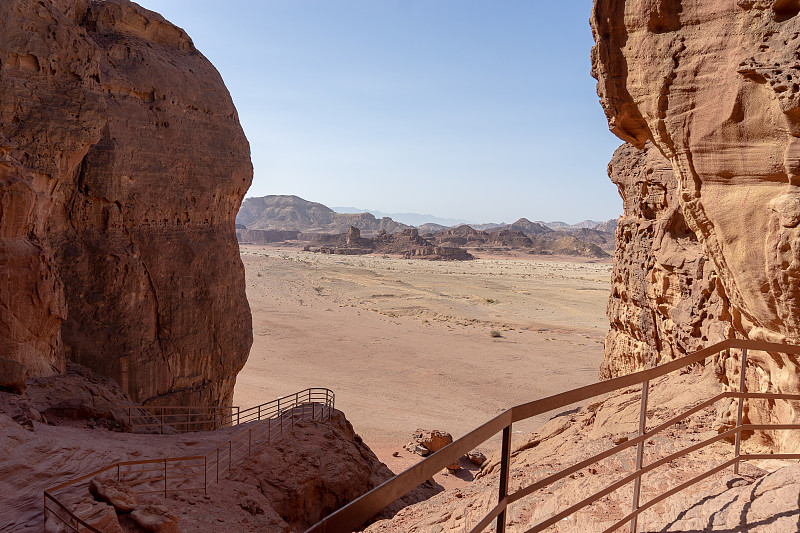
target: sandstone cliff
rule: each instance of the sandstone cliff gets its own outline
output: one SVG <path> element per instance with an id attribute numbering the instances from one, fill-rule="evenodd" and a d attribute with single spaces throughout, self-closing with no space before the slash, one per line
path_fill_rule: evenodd
<path id="1" fill-rule="evenodd" d="M 800 211 L 800 112 L 800 86 L 796 52 L 800 29 L 800 3 L 782 0 L 755 0 L 732 2 L 718 0 L 648 1 L 595 0 L 591 22 L 596 44 L 592 51 L 593 74 L 598 80 L 598 93 L 613 133 L 642 149 L 649 139 L 670 164 L 675 181 L 675 195 L 687 227 L 695 236 L 710 269 L 703 268 L 702 279 L 716 277 L 720 287 L 712 292 L 695 274 L 691 285 L 720 299 L 719 304 L 704 302 L 694 309 L 701 339 L 708 321 L 702 310 L 710 304 L 714 320 L 730 323 L 730 334 L 775 341 L 800 342 L 800 262 L 798 258 Z M 753 353 L 748 374 L 751 390 L 793 392 L 800 390 L 800 373 L 795 360 L 775 354 Z M 787 402 L 750 409 L 750 418 L 795 421 L 797 407 Z M 794 450 L 796 442 L 788 435 L 780 435 L 777 447 Z M 685 258 L 700 257 L 689 248 Z M 733 378 L 730 366 L 722 380 Z"/>
<path id="2" fill-rule="evenodd" d="M 669 163 L 649 141 L 643 151 L 627 143 L 616 151 L 608 168 L 610 178 L 617 186 L 623 201 L 624 214 L 618 221 L 611 292 L 608 308 L 610 329 L 606 337 L 604 362 L 601 371 L 601 378 L 615 377 L 657 365 L 732 336 L 733 330 L 727 297 L 712 264 L 707 258 L 697 238 L 687 225 L 677 198 L 677 183 Z"/>
<path id="3" fill-rule="evenodd" d="M 116 380 L 135 400 L 149 402 L 229 403 L 236 374 L 245 362 L 251 342 L 250 314 L 244 291 L 244 275 L 234 231 L 234 218 L 252 177 L 249 149 L 228 91 L 213 66 L 197 51 L 187 34 L 158 15 L 126 0 L 52 0 L 9 0 L 0 4 L 0 248 L 0 349 L 5 357 L 24 363 L 34 377 L 63 371 L 65 359 L 72 359 Z"/>

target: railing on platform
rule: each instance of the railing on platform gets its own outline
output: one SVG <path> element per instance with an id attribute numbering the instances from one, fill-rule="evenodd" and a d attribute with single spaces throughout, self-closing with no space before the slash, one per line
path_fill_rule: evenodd
<path id="1" fill-rule="evenodd" d="M 85 497 L 88 485 L 93 478 L 112 478 L 126 483 L 138 493 L 162 493 L 166 496 L 170 493 L 185 491 L 207 491 L 208 487 L 228 475 L 236 461 L 251 454 L 258 446 L 271 441 L 272 437 L 292 428 L 297 420 L 329 420 L 335 404 L 335 394 L 326 388 L 310 388 L 242 411 L 235 410 L 236 416 L 220 427 L 250 423 L 250 427 L 203 455 L 117 462 L 95 471 L 47 489 L 43 494 L 44 516 L 46 522 L 49 518 L 61 522 L 68 530 L 76 532 L 104 533 L 76 515 L 71 505 Z"/>
<path id="2" fill-rule="evenodd" d="M 196 431 L 213 430 L 238 424 L 240 410 L 238 406 L 163 406 L 149 405 L 147 406 L 124 406 L 116 407 L 115 410 L 124 412 L 122 419 L 126 419 L 130 430 L 134 432 L 156 432 L 161 433 L 174 431 L 178 433 Z"/>
<path id="3" fill-rule="evenodd" d="M 653 368 L 558 394 L 511 408 L 422 461 L 333 513 L 308 529 L 305 533 L 340 533 L 356 529 L 393 502 L 402 497 L 479 445 L 502 431 L 501 460 L 497 503 L 469 532 L 480 533 L 494 523 L 497 533 L 505 532 L 508 507 L 525 497 L 589 466 L 636 445 L 636 458 L 634 472 L 529 529 L 525 533 L 540 532 L 628 484 L 634 483 L 632 511 L 604 531 L 609 533 L 628 523 L 632 533 L 637 532 L 637 521 L 640 514 L 665 499 L 730 466 L 738 473 L 740 461 L 759 459 L 800 459 L 800 454 L 741 454 L 741 433 L 762 430 L 799 430 L 800 424 L 742 425 L 744 399 L 800 400 L 800 394 L 749 393 L 745 391 L 745 374 L 748 350 L 800 355 L 800 347 L 749 340 L 729 339 L 694 353 Z M 511 464 L 511 439 L 513 423 L 635 385 L 642 385 L 638 436 L 509 494 L 509 480 Z M 649 381 L 704 361 L 709 357 L 731 349 L 741 349 L 739 392 L 723 392 L 695 406 L 650 430 L 646 430 Z M 642 462 L 645 442 L 661 431 L 726 398 L 738 399 L 736 427 L 646 465 Z M 646 503 L 640 503 L 641 476 L 686 454 L 702 449 L 711 444 L 734 437 L 732 458 L 659 495 Z"/>

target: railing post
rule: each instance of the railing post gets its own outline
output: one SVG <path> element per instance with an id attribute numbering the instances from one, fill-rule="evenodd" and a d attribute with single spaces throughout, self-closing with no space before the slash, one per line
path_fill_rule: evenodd
<path id="1" fill-rule="evenodd" d="M 117 467 L 117 480 L 119 483 L 120 479 L 120 466 L 118 462 Z"/>
<path id="2" fill-rule="evenodd" d="M 160 433 L 163 434 L 164 424 L 164 408 L 162 405 L 161 409 L 160 424 Z"/>
<path id="3" fill-rule="evenodd" d="M 232 468 L 232 441 L 233 440 L 229 441 L 229 466 L 228 477 L 229 479 L 231 474 Z"/>
<path id="4" fill-rule="evenodd" d="M 258 405 L 258 419 L 260 422 L 261 418 L 261 405 Z"/>
<path id="5" fill-rule="evenodd" d="M 167 497 L 167 458 L 165 458 L 164 461 L 164 474 L 165 478 L 164 483 L 164 496 Z"/>
<path id="6" fill-rule="evenodd" d="M 219 462 L 220 464 L 219 457 L 219 446 L 216 450 L 216 481 L 218 484 L 219 480 Z"/>
<path id="7" fill-rule="evenodd" d="M 500 503 L 507 498 L 508 492 L 509 475 L 511 448 L 511 423 L 503 429 L 501 467 L 500 473 L 498 503 Z M 497 517 L 497 533 L 504 533 L 507 519 L 507 507 L 501 511 Z"/>
<path id="8" fill-rule="evenodd" d="M 646 430 L 646 420 L 647 408 L 649 385 L 649 381 L 644 381 L 642 387 L 640 411 L 639 428 L 638 436 L 642 436 Z M 641 482 L 641 475 L 634 480 L 632 511 L 636 511 L 639 507 L 639 501 Z M 637 473 L 641 471 L 643 461 L 644 441 L 640 441 L 637 445 L 636 464 L 635 468 Z M 636 533 L 637 529 L 638 515 L 632 518 L 630 524 L 630 533 Z"/>
<path id="9" fill-rule="evenodd" d="M 740 455 L 741 436 L 741 432 L 740 428 L 742 423 L 744 398 L 740 396 L 738 403 L 736 428 L 738 430 L 735 436 L 735 449 L 734 453 L 737 460 L 734 464 L 734 474 L 739 474 L 739 463 L 738 459 Z M 739 387 L 739 392 L 741 393 L 745 392 L 745 376 L 747 357 L 747 349 L 743 348 L 741 354 L 740 380 Z"/>

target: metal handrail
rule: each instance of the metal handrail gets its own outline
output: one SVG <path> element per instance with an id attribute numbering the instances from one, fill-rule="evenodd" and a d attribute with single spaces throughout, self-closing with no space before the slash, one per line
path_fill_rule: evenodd
<path id="1" fill-rule="evenodd" d="M 638 515 L 662 500 L 732 465 L 737 474 L 740 461 L 751 459 L 787 459 L 800 458 L 800 454 L 741 455 L 741 435 L 742 431 L 800 429 L 800 424 L 764 425 L 742 425 L 743 403 L 745 398 L 799 400 L 800 394 L 745 393 L 745 373 L 748 349 L 796 355 L 800 355 L 800 347 L 745 339 L 728 339 L 656 367 L 572 390 L 516 406 L 507 410 L 430 456 L 333 513 L 309 528 L 305 533 L 328 533 L 352 531 L 362 525 L 392 503 L 410 492 L 463 455 L 502 431 L 502 440 L 498 502 L 469 533 L 480 533 L 495 520 L 498 533 L 504 533 L 508 506 L 539 489 L 558 481 L 587 466 L 636 445 L 637 449 L 636 466 L 632 474 L 529 529 L 526 533 L 534 533 L 542 530 L 630 482 L 635 482 L 632 512 L 606 531 L 610 532 L 629 522 L 631 531 L 636 532 Z M 511 453 L 510 438 L 513 423 L 570 405 L 640 384 L 642 388 L 638 436 L 535 483 L 509 494 L 508 487 Z M 724 398 L 738 398 L 737 424 L 735 428 L 671 455 L 672 459 L 731 436 L 735 437 L 734 458 L 640 505 L 639 490 L 642 475 L 665 463 L 663 459 L 646 466 L 642 463 L 644 442 L 653 435 Z M 647 394 L 651 380 L 703 361 L 712 356 L 729 349 L 741 349 L 739 391 L 722 393 L 691 408 L 650 431 L 646 431 Z"/>
<path id="2" fill-rule="evenodd" d="M 335 394 L 328 388 L 309 388 L 253 407 L 243 411 L 237 411 L 236 425 L 254 422 L 250 427 L 234 436 L 203 455 L 116 462 L 95 471 L 46 489 L 43 496 L 43 507 L 45 521 L 50 516 L 56 517 L 69 529 L 76 532 L 87 531 L 93 533 L 103 533 L 80 518 L 53 494 L 74 487 L 83 482 L 116 469 L 116 477 L 118 481 L 131 474 L 138 484 L 160 484 L 159 490 L 138 490 L 139 493 L 162 493 L 166 496 L 170 492 L 197 490 L 207 491 L 209 484 L 219 481 L 220 477 L 230 472 L 233 461 L 252 453 L 253 448 L 271 440 L 274 421 L 278 422 L 279 432 L 283 432 L 285 417 L 293 427 L 296 420 L 308 419 L 305 415 L 311 413 L 310 419 L 329 420 L 335 404 Z M 190 483 L 202 477 L 202 482 L 188 487 L 175 485 Z M 154 468 L 133 468 L 145 465 L 159 465 Z M 175 470 L 190 470 L 176 475 Z M 158 477 L 147 476 L 153 472 L 158 472 Z M 57 508 L 48 507 L 49 502 Z"/>

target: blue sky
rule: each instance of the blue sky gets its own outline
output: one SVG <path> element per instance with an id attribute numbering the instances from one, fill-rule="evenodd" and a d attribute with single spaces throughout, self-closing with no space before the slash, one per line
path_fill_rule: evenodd
<path id="1" fill-rule="evenodd" d="M 198 48 L 217 67 L 232 95 L 251 146 L 255 177 L 248 195 L 293 194 L 331 206 L 355 206 L 387 212 L 415 212 L 479 222 L 509 222 L 521 218 L 576 222 L 587 218 L 604 220 L 621 215 L 621 200 L 606 174 L 607 163 L 620 140 L 610 134 L 589 73 L 592 41 L 588 21 L 592 1 L 487 0 L 139 0 L 140 4 L 159 13 L 188 32 Z"/>

